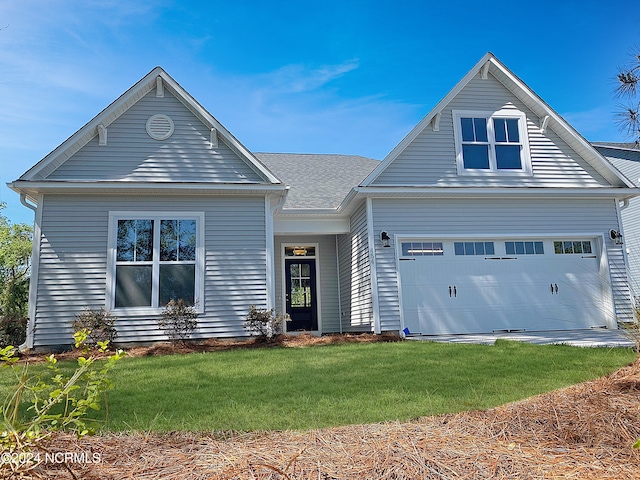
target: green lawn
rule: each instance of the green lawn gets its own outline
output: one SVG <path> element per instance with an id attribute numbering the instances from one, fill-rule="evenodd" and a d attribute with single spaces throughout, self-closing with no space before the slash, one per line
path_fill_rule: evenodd
<path id="1" fill-rule="evenodd" d="M 339 425 L 410 419 L 422 416 L 473 409 L 484 409 L 602 376 L 632 361 L 636 357 L 631 349 L 580 348 L 565 346 L 540 346 L 499 340 L 494 346 L 450 344 L 407 341 L 394 343 L 354 344 L 291 348 L 243 349 L 210 353 L 122 359 L 111 374 L 116 386 L 108 393 L 109 413 L 104 429 L 112 431 L 131 430 L 160 431 L 185 430 L 212 431 L 229 430 L 244 431 L 318 428 Z M 0 373 L 0 394 L 4 396 L 8 390 L 9 371 L 3 369 Z"/>

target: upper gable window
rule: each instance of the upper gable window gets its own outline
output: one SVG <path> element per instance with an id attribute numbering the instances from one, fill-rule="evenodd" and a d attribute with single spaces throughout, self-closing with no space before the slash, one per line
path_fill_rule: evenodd
<path id="1" fill-rule="evenodd" d="M 486 112 L 458 111 L 453 111 L 457 166 L 459 174 L 490 174 L 494 175 L 531 174 L 531 165 L 528 146 L 525 115 L 516 111 L 507 110 L 490 113 Z"/>

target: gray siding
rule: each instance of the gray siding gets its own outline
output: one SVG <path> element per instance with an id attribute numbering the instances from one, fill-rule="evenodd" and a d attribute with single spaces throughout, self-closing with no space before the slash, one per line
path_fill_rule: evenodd
<path id="1" fill-rule="evenodd" d="M 373 312 L 371 282 L 371 269 L 369 253 L 367 226 L 367 217 L 366 202 L 352 214 L 350 221 L 350 234 L 343 234 L 338 237 L 340 280 L 340 296 L 342 325 L 343 331 L 373 331 Z"/>
<path id="2" fill-rule="evenodd" d="M 336 239 L 335 235 L 314 236 L 310 235 L 297 235 L 293 236 L 275 236 L 275 275 L 276 309 L 280 312 L 284 311 L 284 264 L 282 255 L 283 251 L 282 244 L 293 243 L 303 246 L 305 245 L 318 244 L 316 266 L 316 271 L 319 281 L 319 326 L 321 333 L 340 332 L 340 316 L 336 251 Z"/>
<path id="3" fill-rule="evenodd" d="M 580 157 L 561 139 L 549 128 L 545 135 L 540 130 L 538 117 L 534 114 L 495 78 L 491 75 L 484 81 L 478 74 L 441 112 L 439 131 L 435 132 L 428 125 L 414 140 L 386 169 L 375 181 L 372 185 L 406 185 L 461 186 L 515 185 L 520 186 L 565 186 L 584 187 L 609 186 L 608 182 Z M 464 110 L 495 111 L 502 109 L 515 109 L 526 114 L 533 173 L 533 177 L 515 177 L 457 176 L 452 110 Z"/>
<path id="4" fill-rule="evenodd" d="M 254 183 L 265 181 L 255 172 L 224 143 L 220 139 L 218 148 L 209 148 L 210 136 L 209 129 L 175 97 L 165 90 L 165 98 L 156 98 L 153 90 L 108 126 L 107 146 L 99 146 L 97 136 L 67 160 L 56 170 L 49 174 L 47 178 L 53 180 L 150 181 L 154 182 L 175 181 L 183 182 Z M 174 121 L 175 129 L 172 137 L 163 141 L 154 140 L 146 132 L 146 122 L 153 114 L 166 114 Z"/>
<path id="5" fill-rule="evenodd" d="M 627 251 L 631 287 L 635 297 L 640 297 L 640 198 L 634 198 L 629 200 L 629 205 L 621 210 L 621 215 L 624 231 L 624 245 Z M 640 150 L 631 150 L 605 149 L 600 147 L 597 149 L 604 153 L 614 166 L 636 185 L 640 185 Z"/>
<path id="6" fill-rule="evenodd" d="M 611 285 L 616 317 L 621 321 L 629 320 L 631 315 L 630 296 L 622 248 L 608 239 L 608 231 L 618 225 L 615 200 L 589 200 L 587 205 L 584 200 L 539 199 L 535 201 L 524 199 L 493 200 L 489 199 L 475 199 L 471 201 L 463 199 L 373 199 L 374 237 L 379 236 L 382 230 L 386 230 L 392 235 L 440 236 L 453 235 L 476 235 L 490 237 L 501 233 L 529 235 L 566 235 L 592 233 L 606 236 L 605 246 L 610 270 L 609 278 L 602 278 Z M 375 247 L 381 331 L 394 331 L 400 329 L 400 311 L 395 248 L 383 248 L 377 241 Z"/>
<path id="7" fill-rule="evenodd" d="M 110 197 L 45 195 L 42 206 L 41 242 L 37 291 L 35 346 L 66 344 L 71 342 L 71 321 L 85 306 L 96 310 L 106 305 L 108 221 L 110 211 L 205 212 L 205 287 L 204 312 L 199 318 L 198 337 L 220 337 L 245 335 L 242 324 L 251 304 L 266 307 L 266 249 L 264 197 L 170 197 L 164 198 L 142 197 Z M 117 323 L 120 341 L 144 341 L 164 339 L 153 317 L 120 317 Z"/>

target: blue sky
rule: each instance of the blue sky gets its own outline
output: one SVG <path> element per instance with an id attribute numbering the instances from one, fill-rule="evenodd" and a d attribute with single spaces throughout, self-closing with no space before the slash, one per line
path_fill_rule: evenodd
<path id="1" fill-rule="evenodd" d="M 33 215 L 6 186 L 51 151 L 152 69 L 159 64 L 253 152 L 332 153 L 357 154 L 381 160 L 487 51 L 492 52 L 589 141 L 627 141 L 615 126 L 614 115 L 619 101 L 612 96 L 618 67 L 629 61 L 633 48 L 640 46 L 640 6 L 633 2 L 542 0 L 535 2 L 498 1 L 362 0 L 289 1 L 89 0 L 0 0 L 0 200 L 8 205 L 4 213 L 11 221 L 32 223 Z"/>

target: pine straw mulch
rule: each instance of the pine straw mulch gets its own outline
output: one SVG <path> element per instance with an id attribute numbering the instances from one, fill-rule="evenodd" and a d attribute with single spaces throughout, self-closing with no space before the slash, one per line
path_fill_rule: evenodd
<path id="1" fill-rule="evenodd" d="M 52 439 L 50 449 L 57 452 L 83 452 L 100 454 L 100 463 L 73 463 L 69 465 L 77 478 L 87 479 L 340 479 L 556 479 L 640 479 L 640 451 L 630 447 L 640 435 L 640 358 L 635 363 L 605 377 L 489 410 L 421 418 L 412 422 L 346 426 L 305 432 L 261 432 L 246 434 L 221 433 L 215 434 L 180 432 L 165 434 L 137 433 L 88 437 L 78 440 L 71 435 L 59 434 Z M 73 478 L 61 464 L 46 464 L 33 472 L 34 478 Z"/>

